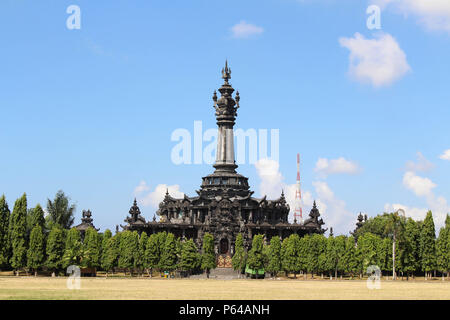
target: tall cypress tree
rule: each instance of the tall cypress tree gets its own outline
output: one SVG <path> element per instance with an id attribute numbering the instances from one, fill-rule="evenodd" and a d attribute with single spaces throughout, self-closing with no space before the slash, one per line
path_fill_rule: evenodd
<path id="1" fill-rule="evenodd" d="M 245 268 L 245 252 L 243 238 L 242 234 L 238 234 L 238 236 L 236 237 L 234 254 L 232 258 L 232 263 L 233 269 L 237 271 L 241 274 L 244 272 Z"/>
<path id="2" fill-rule="evenodd" d="M 153 270 L 158 268 L 160 260 L 160 250 L 158 241 L 159 235 L 157 234 L 153 234 L 148 237 L 145 253 L 145 260 L 147 264 L 147 268 L 149 269 L 149 275 L 152 276 L 153 272 Z"/>
<path id="3" fill-rule="evenodd" d="M 299 252 L 300 240 L 298 234 L 293 234 L 287 239 L 285 244 L 283 240 L 283 243 L 285 246 L 282 265 L 287 275 L 293 272 L 295 279 L 297 274 L 300 270 Z"/>
<path id="4" fill-rule="evenodd" d="M 321 242 L 323 235 L 315 234 L 314 234 L 309 237 L 309 243 L 307 247 L 307 271 L 312 274 L 312 278 L 314 274 L 319 272 L 319 259 L 321 247 Z"/>
<path id="5" fill-rule="evenodd" d="M 428 211 L 422 227 L 420 238 L 420 247 L 422 263 L 422 269 L 425 273 L 425 279 L 431 278 L 431 273 L 436 267 L 436 258 L 435 235 L 435 227 L 433 219 L 432 212 Z"/>
<path id="6" fill-rule="evenodd" d="M 344 260 L 345 262 L 345 270 L 346 272 L 351 274 L 352 278 L 353 278 L 358 271 L 358 263 L 356 253 L 355 239 L 352 235 L 346 239 L 345 248 Z"/>
<path id="7" fill-rule="evenodd" d="M 3 194 L 0 198 L 0 268 L 5 268 L 9 266 L 10 250 L 9 232 L 10 212 L 6 199 Z"/>
<path id="8" fill-rule="evenodd" d="M 358 245 L 357 249 L 360 260 L 360 270 L 361 274 L 366 272 L 367 268 L 372 265 L 379 265 L 379 262 L 377 252 L 378 243 L 381 241 L 381 238 L 378 236 L 368 232 L 364 234 L 358 238 Z"/>
<path id="9" fill-rule="evenodd" d="M 203 239 L 202 256 L 201 260 L 202 258 L 201 268 L 206 271 L 207 277 L 208 278 L 209 278 L 210 270 L 215 269 L 216 267 L 216 259 L 214 247 L 214 239 L 212 235 L 206 232 Z"/>
<path id="10" fill-rule="evenodd" d="M 30 239 L 29 246 L 27 254 L 27 267 L 34 270 L 34 275 L 37 276 L 37 270 L 42 267 L 44 260 L 45 255 L 44 254 L 44 236 L 41 225 L 36 224 L 32 230 L 30 235 Z"/>
<path id="11" fill-rule="evenodd" d="M 108 272 L 112 270 L 118 265 L 119 253 L 119 238 L 120 234 L 116 234 L 115 236 L 108 239 L 104 248 L 102 259 L 102 267 L 106 272 L 106 276 L 108 276 Z"/>
<path id="12" fill-rule="evenodd" d="M 82 266 L 90 268 L 96 268 L 100 266 L 100 257 L 101 247 L 100 249 L 101 244 L 99 240 L 99 235 L 97 231 L 93 228 L 89 227 L 86 231 L 83 243 L 83 251 Z"/>
<path id="13" fill-rule="evenodd" d="M 12 267 L 16 270 L 18 276 L 18 270 L 26 266 L 26 235 L 27 225 L 26 221 L 27 215 L 27 200 L 25 192 L 22 197 L 16 200 L 13 211 L 11 215 L 11 224 L 10 228 L 11 234 L 11 238 L 12 256 L 10 260 Z"/>
<path id="14" fill-rule="evenodd" d="M 331 235 L 327 238 L 326 259 L 326 270 L 328 271 L 330 279 L 331 280 L 337 264 L 337 254 L 335 246 L 335 239 L 333 235 Z"/>
<path id="15" fill-rule="evenodd" d="M 71 228 L 67 233 L 65 242 L 62 266 L 66 268 L 69 266 L 74 265 L 79 266 L 81 262 L 83 255 L 83 247 L 81 239 L 80 231 L 75 228 Z"/>
<path id="16" fill-rule="evenodd" d="M 30 223 L 33 228 L 37 225 L 40 226 L 44 231 L 45 224 L 44 211 L 39 203 L 38 203 L 34 209 L 33 208 L 33 213 L 30 218 L 31 219 Z"/>
<path id="17" fill-rule="evenodd" d="M 104 262 L 104 259 L 105 257 L 109 239 L 112 238 L 112 232 L 108 229 L 106 229 L 104 233 L 101 236 L 101 254 L 100 265 L 103 269 Z"/>
<path id="18" fill-rule="evenodd" d="M 299 270 L 303 272 L 303 276 L 306 281 L 309 266 L 316 264 L 309 261 L 310 256 L 309 256 L 311 237 L 310 235 L 306 235 L 300 238 L 298 238 L 297 245 L 298 256 Z"/>
<path id="19" fill-rule="evenodd" d="M 269 262 L 267 267 L 267 271 L 271 273 L 272 277 L 276 276 L 282 269 L 281 247 L 281 241 L 279 237 L 275 236 L 271 238 L 269 249 Z"/>
<path id="20" fill-rule="evenodd" d="M 135 261 L 135 265 L 138 269 L 140 274 L 142 275 L 142 273 L 143 269 L 147 269 L 147 263 L 145 254 L 146 246 L 148 241 L 148 237 L 146 233 L 142 232 L 140 236 L 139 236 L 136 231 L 135 238 L 137 235 L 138 245 L 138 249 L 136 253 Z"/>
<path id="21" fill-rule="evenodd" d="M 345 254 L 346 238 L 344 235 L 340 235 L 335 238 L 336 254 L 336 259 L 337 259 L 335 271 L 335 276 L 337 279 L 338 273 L 342 276 L 345 271 Z"/>
<path id="22" fill-rule="evenodd" d="M 412 218 L 408 218 L 405 225 L 404 236 L 405 241 L 404 242 L 405 246 L 404 251 L 403 268 L 407 275 L 408 280 L 410 275 L 414 275 L 414 273 L 421 269 L 420 262 L 420 256 L 419 252 L 420 244 L 420 229 L 418 224 Z"/>
<path id="23" fill-rule="evenodd" d="M 392 245 L 392 240 L 387 237 L 383 239 L 379 239 L 377 243 L 377 261 L 379 262 L 379 266 L 381 271 L 387 273 L 392 272 L 392 250 L 393 246 Z M 398 268 L 398 263 L 397 266 Z"/>
<path id="24" fill-rule="evenodd" d="M 320 273 L 322 278 L 323 278 L 323 273 L 327 270 L 326 268 L 327 258 L 326 253 L 327 255 L 327 239 L 324 235 L 320 235 L 318 238 L 318 246 L 317 250 L 318 250 L 317 272 Z"/>
<path id="25" fill-rule="evenodd" d="M 171 233 L 168 233 L 166 239 L 166 243 L 165 241 L 164 249 L 161 255 L 161 259 L 160 264 L 162 270 L 165 271 L 172 271 L 176 269 L 177 265 L 177 252 L 175 236 Z"/>
<path id="26" fill-rule="evenodd" d="M 450 268 L 450 241 L 449 243 L 450 235 L 450 217 L 448 214 L 446 220 L 446 225 L 440 229 L 439 236 L 436 242 L 436 262 L 438 270 L 442 273 L 442 279 L 444 279 L 444 275 L 446 272 L 448 276 Z"/>
<path id="27" fill-rule="evenodd" d="M 188 239 L 190 240 L 184 242 L 182 245 L 181 256 L 179 265 L 181 270 L 185 271 L 189 274 L 193 271 L 199 268 L 201 263 L 201 257 L 195 244 L 192 239 Z"/>
<path id="28" fill-rule="evenodd" d="M 243 235 L 239 233 L 234 244 L 234 254 L 232 260 L 231 258 L 231 263 L 233 267 L 234 270 L 239 271 L 239 275 L 243 273 L 245 269 L 245 255 L 244 240 Z"/>
<path id="29" fill-rule="evenodd" d="M 50 232 L 48 236 L 46 248 L 47 258 L 46 262 L 46 266 L 53 271 L 51 276 L 55 276 L 55 272 L 59 270 L 62 266 L 63 261 L 62 260 L 64 249 L 63 231 L 58 225 L 54 225 Z"/>
<path id="30" fill-rule="evenodd" d="M 119 253 L 120 251 L 119 257 L 119 261 L 118 263 L 120 268 L 127 269 L 131 272 L 129 273 L 132 274 L 132 269 L 135 265 L 135 259 L 136 255 L 135 253 L 138 249 L 138 242 L 134 234 L 130 231 L 125 231 L 121 233 L 120 240 Z"/>
<path id="31" fill-rule="evenodd" d="M 249 251 L 247 264 L 250 269 L 255 270 L 259 270 L 264 268 L 264 260 L 265 260 L 263 252 L 264 244 L 264 235 L 255 235 L 253 238 L 251 251 Z"/>

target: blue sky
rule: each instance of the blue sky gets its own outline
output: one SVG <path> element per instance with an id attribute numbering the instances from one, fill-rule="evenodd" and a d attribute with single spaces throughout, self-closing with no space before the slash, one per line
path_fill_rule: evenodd
<path id="1" fill-rule="evenodd" d="M 323 208 L 323 220 L 340 233 L 346 234 L 360 211 L 372 216 L 397 206 L 406 208 L 407 214 L 419 219 L 429 207 L 442 218 L 450 207 L 450 163 L 444 153 L 450 148 L 449 105 L 450 7 L 439 0 L 436 7 L 418 8 L 415 0 L 377 0 L 381 7 L 381 30 L 369 30 L 366 25 L 368 1 L 331 1 L 260 0 L 256 1 L 55 1 L 3 0 L 0 5 L 0 31 L 2 39 L 0 89 L 0 136 L 2 143 L 0 162 L 0 192 L 5 194 L 12 208 L 15 199 L 26 191 L 30 206 L 44 202 L 62 188 L 77 205 L 77 224 L 83 209 L 91 209 L 96 227 L 114 229 L 127 215 L 138 186 L 145 180 L 143 192 L 137 195 L 145 218 L 152 219 L 156 207 L 144 199 L 160 185 L 167 185 L 193 196 L 203 177 L 213 171 L 210 165 L 176 165 L 171 162 L 171 151 L 176 143 L 169 139 L 176 128 L 193 129 L 194 120 L 202 120 L 204 128 L 215 128 L 211 95 L 221 84 L 220 71 L 227 58 L 232 70 L 231 84 L 241 92 L 241 106 L 236 126 L 240 128 L 280 129 L 279 173 L 275 182 L 260 177 L 262 171 L 278 168 L 241 165 L 238 172 L 248 176 L 257 196 L 272 187 L 289 189 L 296 179 L 296 153 L 302 153 L 302 186 L 306 196 L 304 210 L 309 211 L 308 199 L 318 199 Z M 81 30 L 68 30 L 66 8 L 73 3 L 81 8 Z M 373 69 L 380 72 L 381 85 L 375 84 L 365 68 L 373 62 L 382 64 Z M 324 159 L 325 167 L 317 168 L 319 158 Z M 366 65 L 357 64 L 367 58 Z"/>

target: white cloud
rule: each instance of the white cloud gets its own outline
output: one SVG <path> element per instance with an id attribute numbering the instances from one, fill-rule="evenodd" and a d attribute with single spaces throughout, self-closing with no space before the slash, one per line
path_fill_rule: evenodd
<path id="1" fill-rule="evenodd" d="M 426 196 L 431 194 L 433 188 L 437 187 L 436 186 L 430 179 L 418 176 L 413 172 L 409 171 L 404 174 L 403 181 L 404 186 L 408 189 L 412 191 L 418 196 Z"/>
<path id="2" fill-rule="evenodd" d="M 258 35 L 262 33 L 263 33 L 264 29 L 261 27 L 251 24 L 248 23 L 244 21 L 241 21 L 241 22 L 233 26 L 231 29 L 233 37 L 238 38 L 248 38 L 251 36 Z"/>
<path id="3" fill-rule="evenodd" d="M 333 227 L 335 234 L 348 234 L 349 231 L 354 229 L 355 220 L 356 218 L 354 214 L 349 211 L 346 207 L 346 202 L 336 197 L 334 193 L 326 182 L 322 181 L 314 181 L 313 185 L 315 188 L 316 193 L 318 197 L 322 202 L 326 204 L 326 209 L 321 211 L 326 215 L 326 222 L 328 227 Z"/>
<path id="4" fill-rule="evenodd" d="M 440 159 L 445 160 L 449 160 L 450 162 L 450 149 L 449 149 L 445 151 L 444 152 L 440 157 Z"/>
<path id="5" fill-rule="evenodd" d="M 146 191 L 150 190 L 149 186 L 147 184 L 144 180 L 142 180 L 139 185 L 135 188 L 134 193 L 135 194 L 139 194 Z"/>
<path id="6" fill-rule="evenodd" d="M 314 200 L 316 200 L 316 204 L 327 227 L 333 227 L 335 234 L 341 233 L 346 234 L 353 229 L 356 217 L 346 209 L 346 205 L 344 201 L 337 198 L 327 183 L 322 181 L 315 181 L 313 184 L 317 198 L 313 196 L 312 192 L 308 191 L 302 191 L 302 198 L 303 218 L 307 219 Z M 267 195 L 269 199 L 275 199 L 279 197 L 283 188 L 286 199 L 291 209 L 290 216 L 290 221 L 293 222 L 293 215 L 296 203 L 295 198 L 296 188 L 296 184 L 287 184 L 283 182 L 284 178 L 279 169 L 279 162 L 268 159 L 262 159 L 257 162 L 255 166 L 260 180 L 260 196 Z"/>
<path id="7" fill-rule="evenodd" d="M 156 208 L 158 208 L 160 202 L 162 202 L 168 189 L 170 195 L 175 198 L 183 198 L 184 194 L 179 190 L 181 186 L 177 185 L 173 185 L 169 186 L 165 184 L 160 184 L 156 186 L 154 190 L 146 194 L 144 193 L 150 190 L 150 188 L 145 181 L 141 181 L 139 185 L 135 188 L 134 193 L 138 200 L 141 205 L 146 206 L 150 206 Z"/>
<path id="8" fill-rule="evenodd" d="M 425 158 L 421 152 L 417 152 L 417 162 L 412 161 L 408 161 L 406 164 L 406 170 L 411 171 L 428 171 L 433 168 L 434 168 L 434 164 Z"/>
<path id="9" fill-rule="evenodd" d="M 380 5 L 384 8 L 392 8 L 394 12 L 397 12 L 406 16 L 412 15 L 416 17 L 420 23 L 430 30 L 442 30 L 450 32 L 450 1 L 446 0 L 376 0 L 375 3 Z M 369 1 L 373 4 L 373 0 Z"/>
<path id="10" fill-rule="evenodd" d="M 283 177 L 279 170 L 279 164 L 277 161 L 269 159 L 259 159 L 255 165 L 257 173 L 261 180 L 260 185 L 260 192 L 262 195 L 266 195 L 271 198 L 278 198 L 281 194 L 282 190 L 284 187 L 283 181 Z"/>
<path id="11" fill-rule="evenodd" d="M 360 167 L 356 163 L 346 159 L 342 157 L 334 159 L 319 158 L 316 164 L 314 171 L 324 176 L 335 174 L 355 174 L 360 171 Z"/>
<path id="12" fill-rule="evenodd" d="M 403 183 L 406 188 L 414 192 L 415 196 L 423 197 L 425 198 L 428 209 L 414 208 L 403 206 L 406 214 L 416 219 L 424 220 L 427 210 L 432 210 L 434 220 L 435 221 L 436 231 L 439 231 L 440 227 L 444 226 L 446 216 L 450 211 L 450 207 L 445 197 L 435 195 L 432 191 L 437 185 L 428 178 L 421 177 L 416 175 L 413 172 L 407 171 L 403 178 Z M 395 205 L 386 204 L 385 209 L 397 206 L 402 209 L 401 204 L 393 204 Z"/>
<path id="13" fill-rule="evenodd" d="M 399 204 L 394 204 L 387 203 L 384 207 L 384 211 L 389 213 L 391 212 L 395 212 L 400 209 L 402 209 L 405 211 L 405 215 L 412 218 L 417 221 L 420 220 L 424 220 L 429 209 L 425 208 L 420 208 L 410 207 L 405 205 Z"/>
<path id="14" fill-rule="evenodd" d="M 382 33 L 378 34 L 375 39 L 368 39 L 356 32 L 353 38 L 340 38 L 339 41 L 341 46 L 350 50 L 350 54 L 349 59 L 350 63 L 349 70 L 350 75 L 358 81 L 365 83 L 370 83 L 375 87 L 385 86 L 391 84 L 402 77 L 411 70 L 406 58 L 406 54 L 402 50 L 397 42 L 391 35 Z"/>

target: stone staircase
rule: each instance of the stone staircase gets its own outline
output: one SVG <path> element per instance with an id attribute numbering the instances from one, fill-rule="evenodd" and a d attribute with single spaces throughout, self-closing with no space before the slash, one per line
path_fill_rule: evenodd
<path id="1" fill-rule="evenodd" d="M 239 274 L 231 268 L 217 268 L 210 271 L 210 279 L 227 280 L 237 279 L 239 278 Z M 206 279 L 207 277 L 205 272 L 204 274 L 191 276 L 190 279 Z"/>

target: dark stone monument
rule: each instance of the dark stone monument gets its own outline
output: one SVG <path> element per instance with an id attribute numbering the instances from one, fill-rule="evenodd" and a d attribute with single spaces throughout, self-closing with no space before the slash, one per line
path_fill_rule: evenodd
<path id="1" fill-rule="evenodd" d="M 315 203 L 307 219 L 301 224 L 287 222 L 290 209 L 283 192 L 279 198 L 274 200 L 268 200 L 265 196 L 261 198 L 254 198 L 248 183 L 248 178 L 237 173 L 234 152 L 234 139 L 233 128 L 236 120 L 240 97 L 238 91 L 233 98 L 234 90 L 230 84 L 231 71 L 226 62 L 222 72 L 223 84 L 219 90 L 221 98 L 214 92 L 213 98 L 216 118 L 218 127 L 218 143 L 216 161 L 214 165 L 215 171 L 202 179 L 200 190 L 196 191 L 197 196 L 178 199 L 172 197 L 167 190 L 164 200 L 159 204 L 159 209 L 156 213 L 159 217 L 159 221 L 154 220 L 146 222 L 142 216 L 135 200 L 129 212 L 130 216 L 125 219 L 126 224 L 122 229 L 142 232 L 145 231 L 148 235 L 164 231 L 173 233 L 177 237 L 193 239 L 200 249 L 203 235 L 207 232 L 214 236 L 216 252 L 218 256 L 219 267 L 231 267 L 231 257 L 234 252 L 234 246 L 237 235 L 241 233 L 244 238 L 244 244 L 249 247 L 255 234 L 264 234 L 267 242 L 274 236 L 278 236 L 282 239 L 294 233 L 301 235 L 316 233 L 323 234 L 326 230 L 322 228 L 323 223 Z"/>

